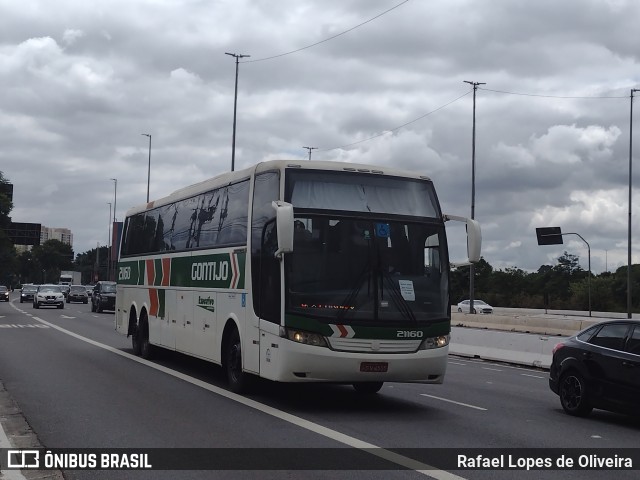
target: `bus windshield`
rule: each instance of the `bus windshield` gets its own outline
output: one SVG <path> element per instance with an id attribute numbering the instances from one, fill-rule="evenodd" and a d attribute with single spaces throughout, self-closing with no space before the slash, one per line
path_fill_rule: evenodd
<path id="1" fill-rule="evenodd" d="M 367 220 L 318 214 L 295 218 L 294 251 L 285 258 L 287 313 L 330 319 L 334 323 L 372 325 L 395 324 L 418 324 L 424 321 L 445 318 L 448 314 L 448 272 L 446 266 L 448 261 L 443 225 L 436 222 L 430 223 Z"/>
<path id="2" fill-rule="evenodd" d="M 288 170 L 287 175 L 287 191 L 284 197 L 297 209 L 316 209 L 365 213 L 388 214 L 433 218 L 441 218 L 439 206 L 437 202 L 433 185 L 430 181 L 350 172 L 335 172 L 311 170 Z"/>

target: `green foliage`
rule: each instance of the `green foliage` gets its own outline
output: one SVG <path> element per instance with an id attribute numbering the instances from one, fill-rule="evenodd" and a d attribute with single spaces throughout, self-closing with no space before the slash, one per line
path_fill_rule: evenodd
<path id="1" fill-rule="evenodd" d="M 527 308 L 537 308 L 589 310 L 589 285 L 588 272 L 579 266 L 579 257 L 565 251 L 558 259 L 557 265 L 542 265 L 537 272 L 528 273 L 516 267 L 512 267 L 501 270 L 495 270 L 483 260 L 477 264 L 476 272 L 474 298 L 482 299 L 495 306 Z M 623 312 L 627 310 L 627 267 L 621 267 L 615 273 L 605 272 L 597 276 L 592 275 L 590 280 L 591 304 L 592 311 L 612 311 Z M 455 304 L 469 297 L 469 267 L 462 267 L 452 271 L 450 281 L 451 303 Z M 640 311 L 640 265 L 632 265 L 631 276 L 633 311 Z"/>
<path id="2" fill-rule="evenodd" d="M 15 249 L 5 230 L 9 225 L 11 221 L 9 215 L 13 207 L 12 203 L 5 194 L 0 193 L 0 284 L 8 286 L 12 286 L 15 283 L 14 274 L 16 266 L 16 254 Z M 0 170 L 0 183 L 4 184 L 9 183 Z"/>

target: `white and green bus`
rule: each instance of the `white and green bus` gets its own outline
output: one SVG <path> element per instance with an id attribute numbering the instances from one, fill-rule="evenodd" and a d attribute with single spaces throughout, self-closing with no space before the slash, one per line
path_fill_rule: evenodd
<path id="1" fill-rule="evenodd" d="M 476 221 L 442 214 L 432 181 L 426 176 L 367 165 L 317 161 L 267 161 L 243 170 L 227 173 L 177 191 L 168 196 L 129 210 L 125 218 L 118 268 L 115 330 L 132 337 L 133 352 L 147 359 L 158 346 L 220 364 L 226 372 L 231 390 L 241 393 L 256 376 L 280 382 L 329 382 L 353 384 L 357 391 L 375 394 L 385 382 L 443 383 L 446 368 L 451 321 L 449 294 L 449 264 L 445 220 L 466 221 L 468 257 L 470 263 L 480 258 L 480 229 Z"/>

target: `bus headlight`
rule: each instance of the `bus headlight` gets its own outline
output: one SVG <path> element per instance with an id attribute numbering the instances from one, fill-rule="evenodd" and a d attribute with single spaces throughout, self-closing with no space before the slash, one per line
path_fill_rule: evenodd
<path id="1" fill-rule="evenodd" d="M 420 345 L 419 350 L 425 350 L 444 347 L 448 345 L 450 340 L 450 335 L 442 335 L 444 336 L 439 336 L 427 338 L 423 340 L 422 344 Z"/>
<path id="2" fill-rule="evenodd" d="M 301 330 L 295 329 L 285 328 L 286 338 L 299 343 L 316 346 L 324 347 L 328 346 L 325 339 L 322 335 Z"/>

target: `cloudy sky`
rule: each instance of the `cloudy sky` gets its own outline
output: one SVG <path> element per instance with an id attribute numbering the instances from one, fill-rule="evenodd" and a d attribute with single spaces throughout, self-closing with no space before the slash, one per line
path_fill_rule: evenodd
<path id="1" fill-rule="evenodd" d="M 565 250 L 580 257 L 582 267 L 587 269 L 587 248 L 577 236 L 566 236 L 563 247 L 537 246 L 535 227 L 560 226 L 563 232 L 578 232 L 590 245 L 593 272 L 612 270 L 627 263 L 627 247 L 630 90 L 640 87 L 640 2 L 633 0 L 375 0 L 55 0 L 0 0 L 0 170 L 14 185 L 13 220 L 72 229 L 76 254 L 107 243 L 109 202 L 114 202 L 113 178 L 117 178 L 116 218 L 122 220 L 127 209 L 146 201 L 148 140 L 142 133 L 152 134 L 150 197 L 157 198 L 230 169 L 235 71 L 234 59 L 224 52 L 251 55 L 239 64 L 236 170 L 266 159 L 307 159 L 306 146 L 314 146 L 312 158 L 398 167 L 428 175 L 434 180 L 445 213 L 471 215 L 473 90 L 465 81 L 482 82 L 476 94 L 476 181 L 475 216 L 483 228 L 483 257 L 496 268 L 517 267 L 534 272 L 541 264 L 551 264 Z M 633 262 L 640 263 L 640 192 L 633 191 Z M 462 257 L 461 236 L 452 234 L 452 257 Z M 640 158 L 640 133 L 634 133 L 635 159 Z M 633 183 L 640 186 L 640 164 L 634 168 Z M 636 132 L 640 132 L 640 106 L 636 100 Z"/>

